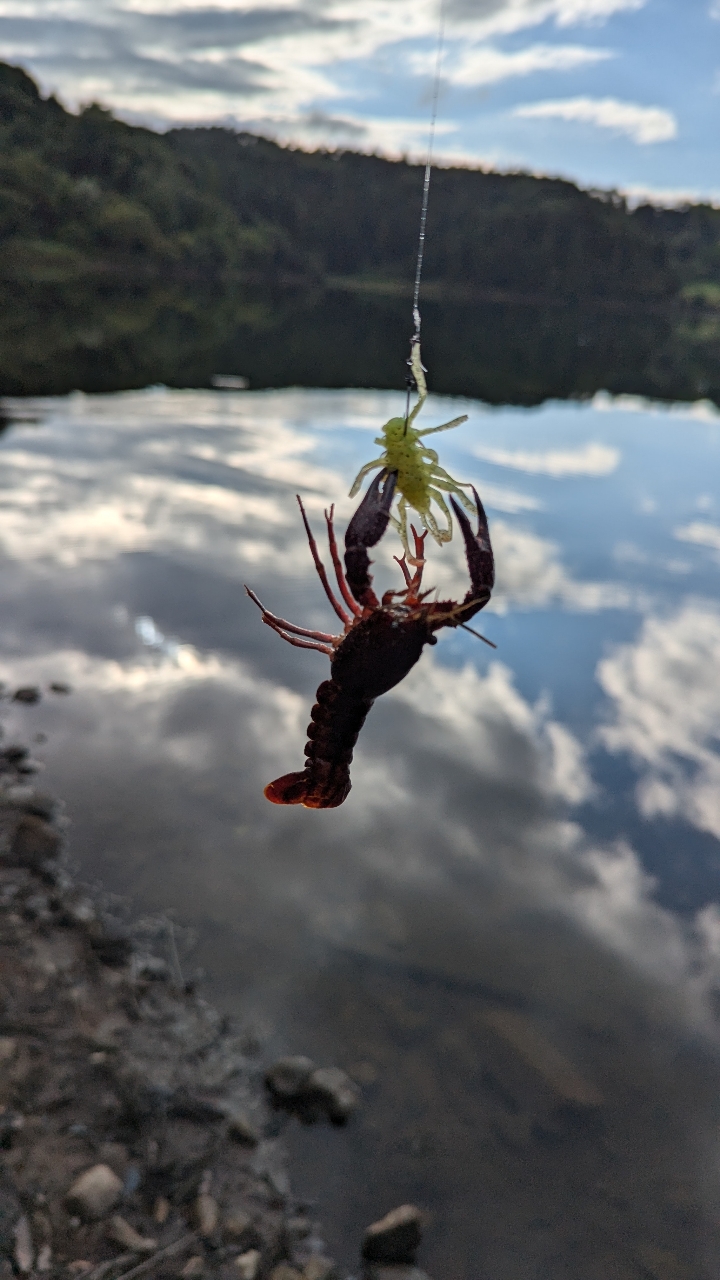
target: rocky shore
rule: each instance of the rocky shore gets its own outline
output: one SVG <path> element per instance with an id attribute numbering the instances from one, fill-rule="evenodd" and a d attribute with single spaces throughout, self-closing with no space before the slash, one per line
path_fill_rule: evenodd
<path id="1" fill-rule="evenodd" d="M 167 922 L 125 922 L 101 897 L 72 882 L 64 852 L 64 823 L 59 805 L 35 786 L 27 748 L 9 745 L 0 754 L 0 1280 L 18 1275 L 63 1280 L 217 1279 L 222 1280 L 352 1280 L 328 1255 L 319 1228 L 302 1199 L 291 1192 L 281 1132 L 287 1111 L 318 1123 L 345 1124 L 360 1103 L 358 1088 L 344 1072 L 297 1056 L 265 1065 L 252 1035 L 221 1017 L 183 977 L 173 944 L 163 954 L 152 938 L 167 937 Z M 357 1276 L 367 1280 L 428 1280 L 414 1264 L 421 1233 L 421 1213 L 404 1204 L 370 1227 L 358 1245 Z"/>

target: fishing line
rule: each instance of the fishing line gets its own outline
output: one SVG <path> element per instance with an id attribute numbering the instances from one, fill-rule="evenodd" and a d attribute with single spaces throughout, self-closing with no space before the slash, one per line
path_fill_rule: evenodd
<path id="1" fill-rule="evenodd" d="M 411 365 L 414 347 L 420 344 L 421 319 L 419 304 L 420 287 L 424 253 L 431 172 L 435 137 L 445 37 L 445 0 L 440 0 L 439 21 L 432 97 L 431 116 L 423 186 L 418 246 L 414 285 L 412 315 L 413 319 L 413 334 L 410 341 L 411 357 L 407 364 Z M 405 422 L 405 434 L 408 426 L 411 393 L 415 388 L 415 379 L 411 371 L 406 377 L 407 391 Z"/>

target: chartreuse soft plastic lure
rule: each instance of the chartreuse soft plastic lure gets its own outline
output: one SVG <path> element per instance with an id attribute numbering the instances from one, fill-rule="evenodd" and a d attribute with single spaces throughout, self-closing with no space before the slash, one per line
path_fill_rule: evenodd
<path id="1" fill-rule="evenodd" d="M 418 400 L 408 416 L 391 418 L 383 427 L 381 436 L 375 439 L 376 444 L 383 446 L 383 454 L 361 468 L 350 491 L 351 498 L 358 492 L 365 476 L 377 468 L 396 473 L 396 491 L 399 496 L 397 514 L 391 520 L 401 537 L 408 562 L 416 563 L 408 542 L 408 507 L 417 512 L 423 525 L 440 546 L 452 538 L 452 517 L 443 493 L 454 493 L 470 513 L 475 513 L 475 507 L 463 491 L 463 486 L 439 465 L 438 453 L 423 443 L 423 437 L 455 427 L 467 421 L 467 415 L 462 415 L 442 425 L 421 430 L 415 428 L 414 423 L 427 398 L 427 386 L 420 354 L 420 345 L 416 340 L 411 347 L 410 367 L 417 388 Z M 445 520 L 445 527 L 440 526 L 431 507 L 434 501 Z"/>

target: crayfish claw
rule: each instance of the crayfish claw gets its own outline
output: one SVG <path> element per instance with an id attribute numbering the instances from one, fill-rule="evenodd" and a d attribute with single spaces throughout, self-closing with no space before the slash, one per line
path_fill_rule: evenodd
<path id="1" fill-rule="evenodd" d="M 478 524 L 477 534 L 473 533 L 470 521 L 462 508 L 454 498 L 450 498 L 452 507 L 462 532 L 465 543 L 467 560 L 471 583 L 471 591 L 468 595 L 468 600 L 485 594 L 488 598 L 494 584 L 494 560 L 490 538 L 487 517 L 476 489 L 471 487 L 476 505 Z"/>
<path id="2" fill-rule="evenodd" d="M 366 550 L 376 545 L 385 533 L 390 517 L 390 510 L 395 492 L 397 473 L 384 470 L 376 475 L 367 490 L 363 499 L 347 527 L 345 538 L 345 564 L 347 580 L 353 595 L 358 602 L 366 607 L 375 607 L 378 603 L 371 586 L 372 579 L 369 570 L 371 562 Z"/>

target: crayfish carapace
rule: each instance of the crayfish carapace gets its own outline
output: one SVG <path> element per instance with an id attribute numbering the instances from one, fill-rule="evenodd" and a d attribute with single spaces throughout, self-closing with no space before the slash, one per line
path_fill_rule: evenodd
<path id="1" fill-rule="evenodd" d="M 248 587 L 246 591 L 261 610 L 263 622 L 294 646 L 319 650 L 331 658 L 331 678 L 319 685 L 309 727 L 305 769 L 278 778 L 265 788 L 265 796 L 275 804 L 299 804 L 316 810 L 341 806 L 351 789 L 349 769 L 358 735 L 375 699 L 398 684 L 416 664 L 426 644 L 436 644 L 435 632 L 445 626 L 463 626 L 489 602 L 494 581 L 494 563 L 486 516 L 476 491 L 478 530 L 474 534 L 468 517 L 452 497 L 451 501 L 464 538 L 471 586 L 462 602 L 426 600 L 428 592 L 420 593 L 424 562 L 423 547 L 425 537 L 412 530 L 415 544 L 414 575 L 409 573 L 405 555 L 398 561 L 406 583 L 401 591 L 387 591 L 379 602 L 372 588 L 368 548 L 375 546 L 385 533 L 395 490 L 395 473 L 381 472 L 373 479 L 345 534 L 345 575 L 340 562 L 333 524 L 333 507 L 325 514 L 331 558 L 344 606 L 334 595 L 299 496 L 299 503 L 314 562 L 328 599 L 344 626 L 341 636 L 302 628 L 271 614 Z"/>

